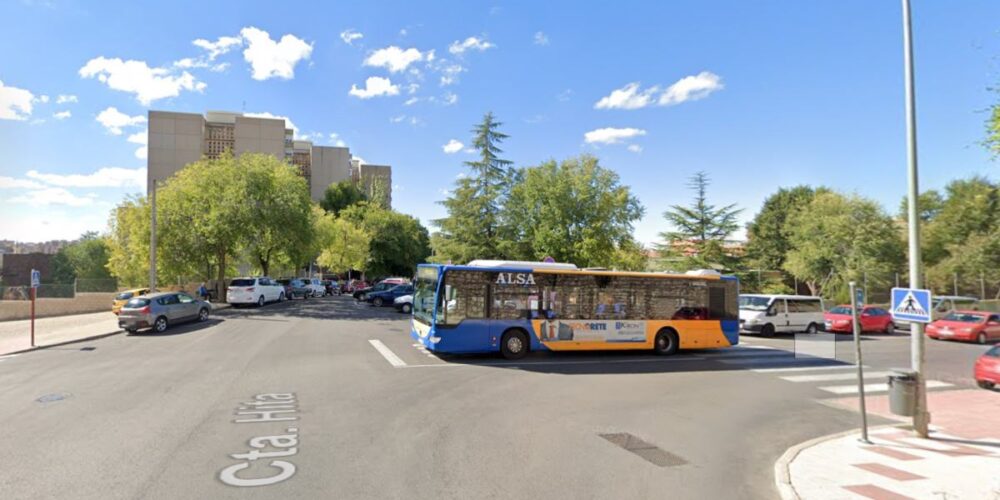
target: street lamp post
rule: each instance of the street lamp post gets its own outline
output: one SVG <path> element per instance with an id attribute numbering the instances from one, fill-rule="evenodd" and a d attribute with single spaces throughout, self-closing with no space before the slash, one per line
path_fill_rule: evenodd
<path id="1" fill-rule="evenodd" d="M 157 244 L 156 235 L 157 229 L 157 219 L 156 198 L 157 182 L 154 178 L 150 186 L 151 222 L 150 239 L 149 270 L 149 287 L 151 291 L 156 290 L 157 278 L 156 260 Z"/>
<path id="2" fill-rule="evenodd" d="M 904 57 L 906 134 L 908 165 L 908 240 L 910 289 L 921 288 L 920 276 L 922 275 L 921 265 L 920 232 L 918 213 L 918 176 L 915 110 L 915 100 L 910 1 L 902 0 Z M 917 398 L 913 421 L 914 431 L 921 437 L 927 437 L 930 415 L 927 409 L 926 384 L 924 373 L 925 352 L 924 347 L 924 324 L 914 321 L 911 325 L 911 369 L 917 373 Z"/>

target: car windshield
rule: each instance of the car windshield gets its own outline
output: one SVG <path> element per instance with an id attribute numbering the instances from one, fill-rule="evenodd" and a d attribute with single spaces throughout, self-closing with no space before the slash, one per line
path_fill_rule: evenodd
<path id="1" fill-rule="evenodd" d="M 116 296 L 116 300 L 126 300 L 130 299 L 135 295 L 131 292 L 122 292 Z"/>
<path id="2" fill-rule="evenodd" d="M 147 298 L 133 298 L 126 303 L 125 308 L 142 308 L 150 304 L 150 300 Z"/>
<path id="3" fill-rule="evenodd" d="M 230 286 L 237 287 L 247 287 L 255 285 L 255 279 L 235 279 L 231 282 Z"/>
<path id="4" fill-rule="evenodd" d="M 832 314 L 844 315 L 848 315 L 852 314 L 851 308 L 847 306 L 839 306 L 832 308 L 829 312 Z"/>
<path id="5" fill-rule="evenodd" d="M 280 279 L 276 281 L 279 283 L 279 284 L 287 286 L 291 284 L 292 280 L 286 279 Z"/>
<path id="6" fill-rule="evenodd" d="M 972 314 L 968 313 L 950 313 L 943 318 L 943 321 L 953 322 L 970 323 L 980 323 L 985 321 L 986 317 L 985 315 Z"/>
<path id="7" fill-rule="evenodd" d="M 739 309 L 755 311 L 764 311 L 766 310 L 771 299 L 770 297 L 752 296 L 740 296 L 739 301 Z"/>

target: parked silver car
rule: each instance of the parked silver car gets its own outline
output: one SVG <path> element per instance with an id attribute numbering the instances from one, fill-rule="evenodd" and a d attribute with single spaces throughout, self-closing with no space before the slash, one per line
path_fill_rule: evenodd
<path id="1" fill-rule="evenodd" d="M 209 302 L 197 299 L 184 292 L 159 292 L 131 299 L 122 308 L 118 318 L 120 327 L 130 334 L 135 333 L 140 329 L 149 328 L 158 333 L 165 331 L 169 325 L 191 321 L 206 321 L 211 311 L 211 306 Z"/>

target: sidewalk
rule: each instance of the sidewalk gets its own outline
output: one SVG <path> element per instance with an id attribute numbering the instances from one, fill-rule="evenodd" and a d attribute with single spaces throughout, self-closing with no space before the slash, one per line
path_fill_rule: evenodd
<path id="1" fill-rule="evenodd" d="M 35 319 L 35 342 L 36 348 L 56 345 L 70 342 L 86 340 L 120 333 L 116 316 L 108 310 L 104 312 L 42 318 Z M 30 320 L 0 321 L 0 356 L 12 353 L 31 349 L 30 338 Z M 224 303 L 219 304 L 213 303 L 213 314 L 230 306 Z"/>
<path id="2" fill-rule="evenodd" d="M 932 413 L 932 430 L 930 439 L 920 439 L 904 424 L 871 429 L 869 435 L 872 445 L 860 443 L 860 430 L 819 438 L 789 449 L 775 465 L 776 483 L 783 499 L 873 499 L 886 500 L 921 499 L 1000 499 L 1000 392 L 971 389 L 928 393 L 928 403 Z M 899 419 L 888 412 L 887 395 L 866 398 L 870 414 Z M 834 403 L 847 408 L 857 408 L 856 398 L 845 398 Z"/>

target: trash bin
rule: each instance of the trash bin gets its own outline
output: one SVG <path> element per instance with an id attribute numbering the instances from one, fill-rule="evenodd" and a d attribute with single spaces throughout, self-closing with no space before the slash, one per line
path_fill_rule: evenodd
<path id="1" fill-rule="evenodd" d="M 911 416 L 915 415 L 917 382 L 917 372 L 909 370 L 896 369 L 892 371 L 888 378 L 890 409 L 893 414 L 904 416 Z"/>

